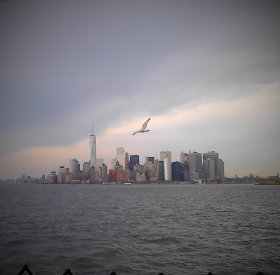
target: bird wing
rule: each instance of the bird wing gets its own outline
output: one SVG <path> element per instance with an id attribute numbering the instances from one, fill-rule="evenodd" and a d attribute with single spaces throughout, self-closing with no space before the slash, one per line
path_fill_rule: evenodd
<path id="1" fill-rule="evenodd" d="M 141 130 L 144 131 L 146 129 L 147 125 L 150 120 L 150 118 L 145 122 L 143 124 Z"/>

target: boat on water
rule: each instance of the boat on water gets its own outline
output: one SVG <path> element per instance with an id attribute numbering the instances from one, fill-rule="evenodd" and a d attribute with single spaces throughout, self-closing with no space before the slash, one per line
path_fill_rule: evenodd
<path id="1" fill-rule="evenodd" d="M 275 178 L 262 178 L 256 179 L 257 185 L 280 185 L 280 181 L 279 176 L 277 179 L 277 177 Z"/>

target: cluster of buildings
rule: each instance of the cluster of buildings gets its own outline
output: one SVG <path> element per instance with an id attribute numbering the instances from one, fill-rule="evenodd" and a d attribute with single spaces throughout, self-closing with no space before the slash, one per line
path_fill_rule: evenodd
<path id="1" fill-rule="evenodd" d="M 141 165 L 139 155 L 131 155 L 122 147 L 116 148 L 116 157 L 111 162 L 109 167 L 104 163 L 103 159 L 96 159 L 96 136 L 92 133 L 89 140 L 90 148 L 90 160 L 81 166 L 77 159 L 74 158 L 69 160 L 69 167 L 60 166 L 57 173 L 53 171 L 46 178 L 44 175 L 42 179 L 44 183 L 128 183 L 126 182 L 137 183 L 174 182 L 207 182 L 224 183 L 224 162 L 219 157 L 219 153 L 212 151 L 206 153 L 190 152 L 181 152 L 180 157 L 180 161 L 176 161 L 172 162 L 172 155 L 171 151 L 162 151 L 158 160 L 152 156 L 146 157 L 145 162 Z"/>

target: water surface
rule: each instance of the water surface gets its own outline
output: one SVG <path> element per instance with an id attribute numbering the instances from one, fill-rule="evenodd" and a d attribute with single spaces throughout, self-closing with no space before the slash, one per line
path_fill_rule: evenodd
<path id="1" fill-rule="evenodd" d="M 211 271 L 216 275 L 228 274 L 253 275 L 260 269 L 267 274 L 280 275 L 280 186 L 233 185 L 85 185 L 68 185 L 0 184 L 0 237 L 0 274 L 17 274 L 24 264 L 28 264 L 32 272 L 37 275 L 62 274 L 68 267 L 75 274 L 109 274 L 113 270 L 118 274 L 157 274 L 161 271 L 165 274 L 204 275 Z"/>

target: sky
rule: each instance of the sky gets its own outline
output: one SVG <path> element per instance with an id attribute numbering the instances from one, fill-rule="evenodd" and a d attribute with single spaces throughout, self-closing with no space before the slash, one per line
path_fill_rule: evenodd
<path id="1" fill-rule="evenodd" d="M 70 158 L 77 158 L 81 164 L 89 159 L 89 137 L 92 127 L 97 140 L 97 158 L 102 158 L 108 165 L 116 155 L 116 147 L 122 146 L 130 154 L 139 154 L 142 162 L 147 155 L 159 158 L 160 151 L 172 151 L 172 161 L 179 160 L 180 152 L 197 151 L 203 153 L 214 149 L 225 163 L 225 176 L 243 176 L 251 174 L 262 176 L 276 175 L 280 170 L 280 6 L 279 1 L 184 0 L 98 1 L 0 1 L 0 179 L 19 177 L 23 174 L 38 176 L 57 170 L 60 165 L 68 166 Z M 131 136 L 150 116 L 149 133 Z"/>

